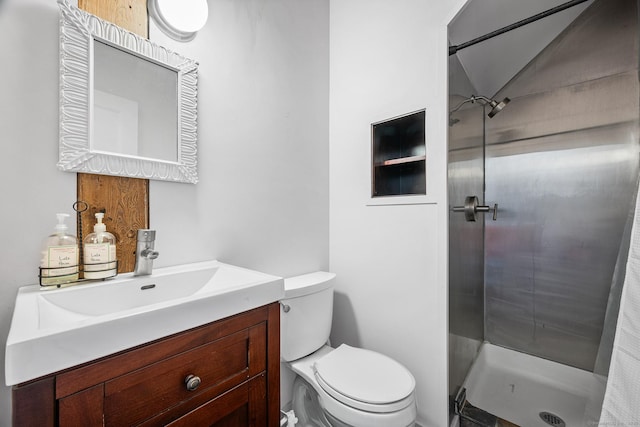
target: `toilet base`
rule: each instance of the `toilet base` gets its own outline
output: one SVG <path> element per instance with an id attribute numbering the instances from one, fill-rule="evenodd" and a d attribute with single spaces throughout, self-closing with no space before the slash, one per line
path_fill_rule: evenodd
<path id="1" fill-rule="evenodd" d="M 307 381 L 299 376 L 294 379 L 293 392 L 293 398 L 292 407 L 298 419 L 297 427 L 369 427 L 364 425 L 360 426 L 348 424 L 339 420 L 333 416 L 323 408 L 319 401 L 317 392 Z M 414 427 L 415 423 L 411 422 L 407 427 Z"/>
<path id="2" fill-rule="evenodd" d="M 295 427 L 332 427 L 325 412 L 322 408 L 318 400 L 318 396 L 313 387 L 301 378 L 297 376 L 294 381 L 293 390 L 293 409 L 298 419 L 298 423 Z"/>

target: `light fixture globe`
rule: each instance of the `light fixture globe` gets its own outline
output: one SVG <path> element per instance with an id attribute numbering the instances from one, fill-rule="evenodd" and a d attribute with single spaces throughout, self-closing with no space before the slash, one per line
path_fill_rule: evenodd
<path id="1" fill-rule="evenodd" d="M 204 27 L 208 17 L 208 7 L 207 0 L 147 0 L 149 14 L 161 31 L 170 37 L 178 41 L 185 42 L 192 40 L 196 35 L 198 31 Z"/>

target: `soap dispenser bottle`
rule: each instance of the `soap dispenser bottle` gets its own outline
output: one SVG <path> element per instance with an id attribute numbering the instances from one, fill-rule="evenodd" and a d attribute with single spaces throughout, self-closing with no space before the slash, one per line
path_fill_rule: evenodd
<path id="1" fill-rule="evenodd" d="M 104 217 L 104 213 L 98 211 L 95 215 L 97 223 L 94 226 L 94 232 L 88 235 L 84 240 L 83 252 L 84 260 L 84 279 L 101 279 L 115 276 L 117 274 L 116 251 L 116 241 L 115 236 L 111 233 L 106 231 L 106 225 L 102 222 Z"/>
<path id="2" fill-rule="evenodd" d="M 75 236 L 68 233 L 68 226 L 64 223 L 69 214 L 58 213 L 57 216 L 58 223 L 55 228 L 55 232 L 46 238 L 43 244 L 40 274 L 40 284 L 44 286 L 57 285 L 73 282 L 78 280 L 78 262 L 78 242 Z"/>

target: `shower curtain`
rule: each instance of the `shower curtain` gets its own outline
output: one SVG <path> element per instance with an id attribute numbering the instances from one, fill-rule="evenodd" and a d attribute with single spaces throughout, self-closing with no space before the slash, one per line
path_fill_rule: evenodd
<path id="1" fill-rule="evenodd" d="M 603 426 L 625 426 L 640 425 L 640 197 L 636 197 L 636 202 L 634 220 L 625 277 L 620 306 L 617 325 L 607 383 L 599 425 Z"/>

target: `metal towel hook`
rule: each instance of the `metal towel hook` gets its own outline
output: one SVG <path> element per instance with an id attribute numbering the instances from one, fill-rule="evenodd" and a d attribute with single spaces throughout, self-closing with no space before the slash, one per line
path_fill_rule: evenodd
<path id="1" fill-rule="evenodd" d="M 492 219 L 497 221 L 498 203 L 494 204 L 492 208 L 491 206 L 480 205 L 477 196 L 468 196 L 465 198 L 465 202 L 464 206 L 456 206 L 451 209 L 455 212 L 464 212 L 466 221 L 471 222 L 475 222 L 477 219 L 477 212 L 482 212 L 483 213 L 493 211 L 493 215 Z"/>

